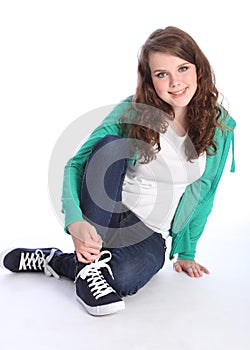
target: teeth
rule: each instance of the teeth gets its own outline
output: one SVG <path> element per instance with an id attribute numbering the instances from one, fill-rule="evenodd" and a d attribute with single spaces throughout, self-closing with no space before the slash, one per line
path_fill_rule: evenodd
<path id="1" fill-rule="evenodd" d="M 185 89 L 182 90 L 178 92 L 172 94 L 176 95 L 179 95 L 183 93 Z"/>

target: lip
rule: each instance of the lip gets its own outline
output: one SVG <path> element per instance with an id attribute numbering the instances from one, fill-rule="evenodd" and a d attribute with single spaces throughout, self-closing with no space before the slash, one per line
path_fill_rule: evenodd
<path id="1" fill-rule="evenodd" d="M 187 88 L 186 86 L 186 88 L 176 91 L 169 92 L 173 98 L 178 98 L 182 97 L 186 94 Z"/>

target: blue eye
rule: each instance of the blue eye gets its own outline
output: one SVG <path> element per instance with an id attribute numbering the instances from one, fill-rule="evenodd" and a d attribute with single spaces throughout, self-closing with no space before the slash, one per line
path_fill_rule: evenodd
<path id="1" fill-rule="evenodd" d="M 157 74 L 158 79 L 159 78 L 163 78 L 167 76 L 167 73 L 165 72 L 161 72 Z"/>
<path id="2" fill-rule="evenodd" d="M 188 70 L 188 67 L 184 66 L 179 68 L 179 72 L 184 72 Z"/>

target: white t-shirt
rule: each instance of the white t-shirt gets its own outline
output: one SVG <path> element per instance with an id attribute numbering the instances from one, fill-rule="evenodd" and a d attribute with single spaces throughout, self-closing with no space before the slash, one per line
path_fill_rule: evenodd
<path id="1" fill-rule="evenodd" d="M 180 199 L 188 185 L 199 179 L 205 170 L 206 160 L 206 156 L 204 153 L 197 159 L 187 162 L 184 147 L 184 142 L 188 136 L 178 136 L 173 129 L 169 126 L 166 133 L 160 135 L 161 150 L 157 155 L 156 159 L 147 164 L 143 164 L 137 163 L 137 165 L 129 164 L 123 185 L 122 200 L 123 204 L 129 209 L 147 226 L 155 232 L 161 233 L 165 239 L 168 237 L 170 226 Z"/>

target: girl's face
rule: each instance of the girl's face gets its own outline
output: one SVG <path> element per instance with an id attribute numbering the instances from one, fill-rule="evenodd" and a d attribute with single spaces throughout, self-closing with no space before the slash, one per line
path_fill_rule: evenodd
<path id="1" fill-rule="evenodd" d="M 178 57 L 163 53 L 158 52 L 150 53 L 149 60 L 149 65 L 151 72 L 152 81 L 157 94 L 161 99 L 171 105 L 174 111 L 176 116 L 184 114 L 188 105 L 195 93 L 197 88 L 197 77 L 195 65 L 190 63 L 187 61 Z"/>

